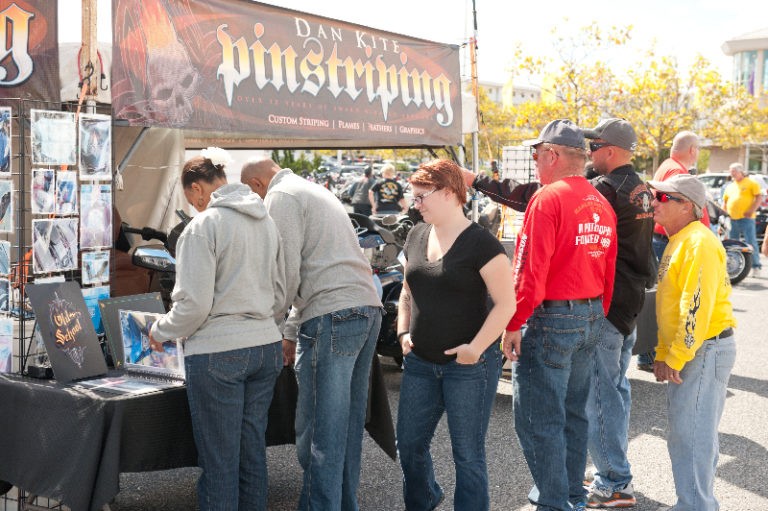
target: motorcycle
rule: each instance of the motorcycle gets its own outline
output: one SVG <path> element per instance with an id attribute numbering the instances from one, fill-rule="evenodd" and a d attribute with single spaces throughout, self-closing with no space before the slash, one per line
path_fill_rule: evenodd
<path id="1" fill-rule="evenodd" d="M 188 215 L 181 210 L 177 210 L 176 214 L 182 220 L 167 235 L 163 232 L 149 227 L 135 228 L 124 222 L 121 223 L 121 232 L 128 234 L 137 234 L 145 241 L 157 240 L 160 244 L 145 245 L 134 247 L 130 250 L 132 264 L 137 267 L 150 270 L 150 290 L 159 290 L 167 310 L 171 308 L 171 296 L 175 283 L 175 251 L 178 238 L 191 219 Z"/>
<path id="2" fill-rule="evenodd" d="M 729 239 L 724 239 L 722 242 L 726 251 L 726 263 L 728 276 L 732 285 L 738 284 L 748 275 L 752 267 L 752 259 L 753 247 L 739 240 Z"/>
<path id="3" fill-rule="evenodd" d="M 727 237 L 730 230 L 730 219 L 723 209 L 710 202 L 710 219 L 714 222 L 716 218 L 717 234 L 726 250 L 726 267 L 729 278 L 732 285 L 736 285 L 745 279 L 752 268 L 752 255 L 754 250 L 752 246 L 740 240 L 732 239 Z"/>
<path id="4" fill-rule="evenodd" d="M 354 213 L 348 214 L 358 236 L 359 243 L 371 265 L 374 279 L 380 288 L 384 314 L 375 349 L 379 355 L 392 358 L 401 368 L 403 360 L 402 350 L 397 335 L 397 316 L 399 300 L 404 278 L 402 264 L 399 258 L 408 233 L 415 223 L 411 215 L 389 215 L 381 217 L 370 217 Z"/>

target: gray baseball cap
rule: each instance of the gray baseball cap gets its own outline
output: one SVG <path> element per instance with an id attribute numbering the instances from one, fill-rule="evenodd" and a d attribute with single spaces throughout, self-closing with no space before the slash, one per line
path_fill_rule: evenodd
<path id="1" fill-rule="evenodd" d="M 672 193 L 679 193 L 701 208 L 705 207 L 707 200 L 706 188 L 702 181 L 690 174 L 679 174 L 663 181 L 648 181 L 648 185 L 653 189 L 661 192 Z"/>
<path id="2" fill-rule="evenodd" d="M 594 129 L 584 130 L 584 137 L 591 139 L 601 139 L 611 144 L 631 152 L 634 152 L 637 146 L 637 138 L 634 130 L 630 123 L 623 119 L 617 118 L 603 119 Z"/>
<path id="3" fill-rule="evenodd" d="M 523 142 L 523 146 L 536 146 L 543 143 L 574 147 L 584 150 L 584 135 L 581 129 L 571 121 L 566 119 L 557 119 L 547 124 L 543 129 L 537 139 L 527 140 Z"/>

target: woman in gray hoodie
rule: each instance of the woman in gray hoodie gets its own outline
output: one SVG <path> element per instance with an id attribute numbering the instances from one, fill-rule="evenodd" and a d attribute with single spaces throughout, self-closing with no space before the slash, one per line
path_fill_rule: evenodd
<path id="1" fill-rule="evenodd" d="M 186 200 L 200 212 L 185 228 L 177 243 L 177 270 L 172 309 L 152 326 L 153 344 L 184 337 L 187 392 L 199 464 L 203 471 L 197 486 L 200 510 L 267 510 L 267 477 L 265 435 L 268 411 L 276 379 L 282 368 L 281 336 L 273 317 L 274 311 L 283 310 L 285 271 L 278 232 L 260 197 L 243 184 L 227 184 L 223 166 L 228 158 L 223 150 L 210 148 L 185 163 L 181 178 Z"/>

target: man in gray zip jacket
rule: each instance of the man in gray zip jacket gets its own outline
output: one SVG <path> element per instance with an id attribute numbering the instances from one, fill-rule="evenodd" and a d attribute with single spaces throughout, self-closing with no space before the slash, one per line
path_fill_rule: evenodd
<path id="1" fill-rule="evenodd" d="M 296 419 L 296 442 L 299 461 L 304 471 L 299 509 L 358 511 L 356 492 L 359 480 L 360 462 L 371 362 L 381 321 L 381 304 L 373 282 L 369 263 L 363 255 L 346 211 L 338 199 L 328 190 L 296 175 L 289 169 L 282 169 L 270 159 L 256 159 L 244 164 L 240 180 L 261 196 L 282 237 L 286 268 L 286 308 L 292 308 L 283 330 L 284 364 L 295 363 L 299 389 Z"/>

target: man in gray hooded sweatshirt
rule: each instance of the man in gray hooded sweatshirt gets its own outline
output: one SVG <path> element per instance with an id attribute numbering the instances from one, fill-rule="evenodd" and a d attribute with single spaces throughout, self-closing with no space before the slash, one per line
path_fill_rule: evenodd
<path id="1" fill-rule="evenodd" d="M 293 306 L 283 331 L 283 350 L 286 365 L 295 361 L 299 390 L 296 419 L 297 453 L 305 475 L 298 509 L 356 511 L 362 441 L 367 401 L 370 369 L 381 321 L 381 304 L 373 282 L 369 263 L 363 255 L 348 216 L 342 204 L 329 190 L 295 175 L 290 169 L 282 169 L 270 159 L 250 160 L 243 168 L 240 180 L 261 196 L 282 237 L 286 263 L 286 303 Z"/>
<path id="2" fill-rule="evenodd" d="M 162 349 L 158 342 L 184 337 L 186 381 L 194 436 L 203 473 L 198 483 L 199 510 L 266 510 L 268 487 L 265 438 L 268 411 L 277 377 L 282 368 L 281 336 L 274 318 L 275 312 L 283 307 L 285 274 L 278 232 L 261 199 L 242 184 L 227 184 L 220 155 L 209 147 L 209 158 L 195 157 L 185 164 L 181 177 L 186 199 L 200 212 L 186 227 L 178 240 L 176 284 L 172 295 L 173 305 L 168 314 L 154 323 L 151 332 L 152 349 Z"/>

